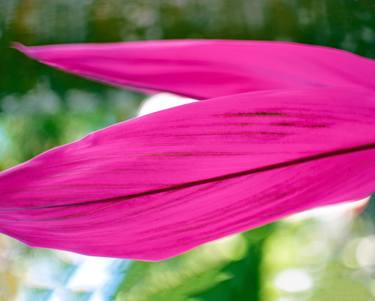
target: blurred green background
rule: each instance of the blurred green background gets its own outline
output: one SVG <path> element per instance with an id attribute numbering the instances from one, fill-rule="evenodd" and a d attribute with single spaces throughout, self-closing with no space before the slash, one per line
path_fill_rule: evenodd
<path id="1" fill-rule="evenodd" d="M 87 42 L 105 42 L 152 39 L 201 38 L 283 40 L 330 46 L 347 50 L 375 59 L 375 0 L 369 0 L 148 0 L 127 1 L 115 0 L 0 0 L 0 171 L 23 161 L 45 150 L 81 137 L 89 132 L 136 115 L 138 108 L 147 96 L 96 83 L 51 69 L 27 58 L 9 47 L 14 40 L 29 45 Z M 115 300 L 138 301 L 246 301 L 375 301 L 375 253 L 374 206 L 372 201 L 360 217 L 353 209 L 340 208 L 292 218 L 246 233 L 208 244 L 168 261 L 153 263 L 87 257 L 64 252 L 29 249 L 20 243 L 0 235 L 0 301 L 24 300 L 40 301 L 81 300 L 94 301 Z"/>

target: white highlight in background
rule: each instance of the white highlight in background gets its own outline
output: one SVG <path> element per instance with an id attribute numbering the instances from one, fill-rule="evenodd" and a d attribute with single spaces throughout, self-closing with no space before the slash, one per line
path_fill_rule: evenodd
<path id="1" fill-rule="evenodd" d="M 138 116 L 142 116 L 159 111 L 178 106 L 191 103 L 196 101 L 198 100 L 183 97 L 168 93 L 160 93 L 152 96 L 145 100 L 141 106 L 141 107 L 138 113 Z"/>
<path id="2" fill-rule="evenodd" d="M 311 276 L 305 271 L 301 269 L 290 269 L 283 271 L 278 274 L 275 279 L 275 285 L 277 288 L 286 292 L 294 293 L 308 290 L 312 288 L 313 282 Z"/>

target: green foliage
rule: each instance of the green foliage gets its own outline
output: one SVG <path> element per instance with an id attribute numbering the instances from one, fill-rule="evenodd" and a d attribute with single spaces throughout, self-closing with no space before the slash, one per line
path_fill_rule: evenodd
<path id="1" fill-rule="evenodd" d="M 160 301 L 182 301 L 203 300 L 207 301 L 214 300 L 240 300 L 248 300 L 255 301 L 260 300 L 260 281 L 262 258 L 262 242 L 272 233 L 272 227 L 268 226 L 240 235 L 233 236 L 219 241 L 208 244 L 172 259 L 160 262 L 133 262 L 127 271 L 123 282 L 118 290 L 116 300 L 137 301 L 147 301 L 151 300 Z"/>

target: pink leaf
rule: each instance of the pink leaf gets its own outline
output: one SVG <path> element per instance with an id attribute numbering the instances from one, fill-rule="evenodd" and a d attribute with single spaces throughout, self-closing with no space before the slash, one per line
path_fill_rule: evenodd
<path id="1" fill-rule="evenodd" d="M 33 246 L 68 250 L 85 254 L 148 260 L 159 260 L 174 256 L 206 242 L 268 223 L 293 213 L 320 206 L 360 199 L 375 191 L 375 96 L 361 90 L 326 88 L 244 93 L 186 105 L 123 122 L 91 134 L 79 141 L 50 150 L 21 165 L 0 173 L 0 231 Z"/>
<path id="2" fill-rule="evenodd" d="M 27 55 L 44 63 L 69 72 L 115 85 L 135 88 L 141 90 L 167 91 L 199 99 L 204 99 L 251 91 L 286 88 L 337 86 L 360 87 L 369 90 L 375 91 L 375 61 L 340 50 L 324 47 L 282 42 L 239 41 L 223 40 L 178 40 L 176 41 L 155 41 L 100 44 L 57 45 L 28 47 L 18 44 L 14 46 Z"/>

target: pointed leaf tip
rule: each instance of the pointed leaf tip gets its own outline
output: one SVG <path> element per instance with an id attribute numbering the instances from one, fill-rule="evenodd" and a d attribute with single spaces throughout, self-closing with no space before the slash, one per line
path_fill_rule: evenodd
<path id="1" fill-rule="evenodd" d="M 11 44 L 11 48 L 13 48 L 25 54 L 26 56 L 28 53 L 28 47 L 23 44 L 19 42 L 14 42 Z"/>
<path id="2" fill-rule="evenodd" d="M 162 91 L 170 92 L 197 99 L 204 99 L 259 90 L 325 87 L 329 86 L 362 88 L 371 91 L 375 91 L 375 83 L 372 78 L 375 73 L 375 61 L 341 50 L 326 47 L 282 42 L 219 40 L 172 40 L 164 41 L 128 42 L 104 44 L 51 45 L 30 47 L 20 46 L 19 50 L 41 62 L 68 72 L 113 85 L 143 90 Z"/>

